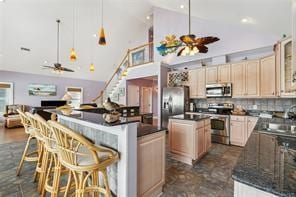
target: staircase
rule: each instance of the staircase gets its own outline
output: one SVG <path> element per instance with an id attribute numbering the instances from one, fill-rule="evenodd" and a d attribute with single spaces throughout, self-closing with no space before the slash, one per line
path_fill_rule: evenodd
<path id="1" fill-rule="evenodd" d="M 153 62 L 153 44 L 152 42 L 150 43 L 144 44 L 135 48 L 127 50 L 122 60 L 115 70 L 111 77 L 106 83 L 103 89 L 97 97 L 93 99 L 93 102 L 95 102 L 99 105 L 102 105 L 105 100 L 109 97 L 112 99 L 114 95 L 118 95 L 120 86 L 128 74 L 129 68 Z"/>

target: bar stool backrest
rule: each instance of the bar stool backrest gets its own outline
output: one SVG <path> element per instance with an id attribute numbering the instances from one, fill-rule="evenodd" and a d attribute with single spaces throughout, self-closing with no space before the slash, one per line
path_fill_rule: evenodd
<path id="1" fill-rule="evenodd" d="M 53 153 L 57 153 L 56 145 L 56 141 L 54 137 L 53 138 L 53 134 L 52 130 L 45 119 L 43 119 L 40 115 L 36 114 L 34 114 L 34 117 L 37 122 L 37 125 L 38 127 L 43 140 L 44 140 L 44 144 L 48 151 L 52 152 Z"/>
<path id="2" fill-rule="evenodd" d="M 48 121 L 49 124 L 52 129 L 55 138 L 57 143 L 58 155 L 60 160 L 62 164 L 71 169 L 75 169 L 78 170 L 83 168 L 83 166 L 79 166 L 79 160 L 81 160 L 81 157 L 87 158 L 91 158 L 93 162 L 93 165 L 98 164 L 100 163 L 97 153 L 94 149 L 94 144 L 80 134 L 71 130 L 71 129 L 66 127 L 59 123 L 55 121 Z"/>
<path id="3" fill-rule="evenodd" d="M 17 110 L 18 114 L 19 113 L 21 120 L 21 122 L 25 129 L 25 132 L 28 134 L 32 134 L 32 128 L 30 122 L 28 118 L 24 112 L 18 109 Z"/>
<path id="4" fill-rule="evenodd" d="M 31 125 L 35 130 L 35 133 L 37 140 L 44 141 L 41 134 L 40 135 L 40 131 L 39 127 L 38 122 L 33 114 L 29 112 L 27 112 L 25 113 L 29 120 Z"/>

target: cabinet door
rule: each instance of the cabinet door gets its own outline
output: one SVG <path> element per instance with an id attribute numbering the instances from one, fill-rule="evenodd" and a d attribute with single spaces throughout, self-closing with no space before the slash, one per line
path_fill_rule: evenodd
<path id="1" fill-rule="evenodd" d="M 218 68 L 216 67 L 208 67 L 206 70 L 206 80 L 207 84 L 213 84 L 218 83 Z"/>
<path id="2" fill-rule="evenodd" d="M 173 121 L 171 121 L 169 134 L 170 136 L 170 148 L 171 152 L 176 153 L 182 155 L 191 157 L 193 154 L 193 133 L 195 129 L 193 126 L 194 125 L 179 122 Z"/>
<path id="3" fill-rule="evenodd" d="M 246 96 L 245 89 L 245 63 L 236 63 L 231 65 L 231 77 L 233 85 L 233 97 L 244 97 Z"/>
<path id="4" fill-rule="evenodd" d="M 276 73 L 275 56 L 273 55 L 274 56 L 267 57 L 260 60 L 260 76 L 261 96 L 264 97 L 275 97 L 276 85 Z"/>
<path id="5" fill-rule="evenodd" d="M 209 125 L 205 125 L 205 152 L 206 152 L 210 149 L 211 145 L 211 126 Z"/>
<path id="6" fill-rule="evenodd" d="M 201 68 L 197 69 L 197 97 L 200 98 L 206 98 L 206 92 L 205 88 L 206 84 L 206 69 L 204 68 Z"/>
<path id="7" fill-rule="evenodd" d="M 227 83 L 231 81 L 231 68 L 230 64 L 225 64 L 227 65 L 222 65 L 218 66 L 218 82 L 221 83 Z"/>
<path id="8" fill-rule="evenodd" d="M 232 145 L 243 146 L 244 146 L 245 140 L 245 122 L 243 121 L 237 121 L 231 120 L 230 123 L 230 142 Z"/>
<path id="9" fill-rule="evenodd" d="M 197 142 L 196 147 L 197 148 L 195 158 L 196 159 L 200 158 L 205 152 L 205 134 L 203 126 L 202 128 L 200 128 L 196 129 L 196 136 L 195 134 L 196 138 L 195 141 Z"/>
<path id="10" fill-rule="evenodd" d="M 250 61 L 246 62 L 245 67 L 245 73 L 246 89 L 246 93 L 248 97 L 259 97 L 260 93 L 260 62 L 257 60 L 253 61 Z"/>
<path id="11" fill-rule="evenodd" d="M 198 70 L 196 69 L 194 70 L 190 70 L 188 73 L 188 80 L 189 90 L 190 98 L 197 98 L 198 96 L 198 81 L 199 83 L 198 74 Z"/>

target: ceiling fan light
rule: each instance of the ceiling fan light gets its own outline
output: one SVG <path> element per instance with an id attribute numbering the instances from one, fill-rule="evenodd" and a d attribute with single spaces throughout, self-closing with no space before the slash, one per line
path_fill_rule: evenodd
<path id="1" fill-rule="evenodd" d="M 186 54 L 190 52 L 190 47 L 188 46 L 186 46 L 184 50 Z"/>
<path id="2" fill-rule="evenodd" d="M 190 56 L 194 56 L 196 54 L 192 49 L 189 54 Z"/>
<path id="3" fill-rule="evenodd" d="M 197 53 L 199 52 L 198 48 L 195 46 L 193 49 L 194 52 Z"/>
<path id="4" fill-rule="evenodd" d="M 74 48 L 72 48 L 70 52 L 70 61 L 74 62 L 75 61 L 77 60 L 77 56 L 76 52 Z"/>
<path id="5" fill-rule="evenodd" d="M 95 71 L 95 67 L 93 63 L 91 63 L 89 68 L 90 72 L 94 72 Z"/>
<path id="6" fill-rule="evenodd" d="M 186 53 L 185 49 L 181 52 L 181 56 L 186 56 L 187 55 L 187 51 Z"/>
<path id="7" fill-rule="evenodd" d="M 99 36 L 100 34 L 99 39 L 99 43 L 98 41 L 99 45 L 106 45 L 106 41 L 105 34 L 103 26 L 100 30 L 100 32 Z"/>

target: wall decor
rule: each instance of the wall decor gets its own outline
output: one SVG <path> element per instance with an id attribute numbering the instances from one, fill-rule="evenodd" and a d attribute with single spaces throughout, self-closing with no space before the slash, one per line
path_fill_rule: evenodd
<path id="1" fill-rule="evenodd" d="M 118 89 L 119 95 L 120 96 L 125 96 L 125 88 L 120 88 Z"/>
<path id="2" fill-rule="evenodd" d="M 117 93 L 113 94 L 111 100 L 114 102 L 118 102 L 119 100 L 119 95 L 120 94 Z"/>
<path id="3" fill-rule="evenodd" d="M 46 84 L 29 84 L 28 88 L 29 96 L 56 96 L 57 94 L 56 89 L 56 85 Z"/>
<path id="4" fill-rule="evenodd" d="M 145 49 L 141 49 L 141 50 L 134 52 L 131 54 L 132 58 L 132 66 L 133 66 L 137 65 L 142 64 L 144 63 Z"/>

